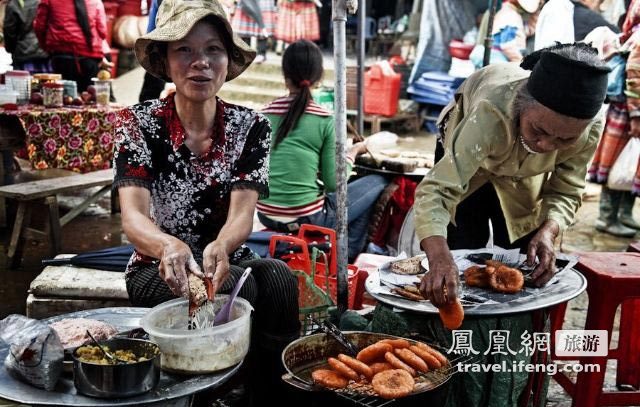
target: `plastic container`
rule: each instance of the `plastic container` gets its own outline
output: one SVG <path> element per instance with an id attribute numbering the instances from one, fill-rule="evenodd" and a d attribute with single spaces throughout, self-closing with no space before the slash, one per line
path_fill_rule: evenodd
<path id="1" fill-rule="evenodd" d="M 249 350 L 250 340 L 250 316 L 253 309 L 249 302 L 242 298 L 237 297 L 234 303 L 230 322 L 210 328 L 191 330 L 187 330 L 188 318 L 188 299 L 179 298 L 161 304 L 151 309 L 141 320 L 141 326 L 150 335 L 150 340 L 158 344 L 162 353 L 161 358 L 162 369 L 170 372 L 186 374 L 201 374 L 215 372 L 233 366 L 243 360 Z M 214 300 L 214 308 L 216 313 L 228 299 L 229 295 L 217 294 Z"/>
<path id="2" fill-rule="evenodd" d="M 17 102 L 17 97 L 18 93 L 12 89 L 12 87 L 5 85 L 0 85 L 0 105 L 11 103 L 16 104 Z"/>
<path id="3" fill-rule="evenodd" d="M 95 95 L 96 99 L 96 104 L 100 106 L 109 106 L 111 80 L 101 80 L 94 78 L 93 80 L 96 93 Z"/>
<path id="4" fill-rule="evenodd" d="M 364 113 L 369 114 L 375 114 L 393 117 L 397 112 L 401 81 L 401 74 L 395 72 L 391 66 L 387 61 L 382 61 L 373 65 L 364 75 Z"/>
<path id="5" fill-rule="evenodd" d="M 43 105 L 46 107 L 63 107 L 64 85 L 60 83 L 46 83 L 42 85 L 43 93 Z"/>
<path id="6" fill-rule="evenodd" d="M 75 81 L 71 80 L 61 80 L 60 83 L 62 83 L 64 88 L 64 96 L 69 96 L 73 98 L 74 98 L 78 97 L 77 90 L 77 85 Z"/>
<path id="7" fill-rule="evenodd" d="M 29 101 L 31 93 L 31 77 L 28 71 L 21 71 L 15 70 L 6 72 L 5 77 L 5 83 L 11 85 L 13 89 L 18 93 L 16 104 L 27 104 Z"/>

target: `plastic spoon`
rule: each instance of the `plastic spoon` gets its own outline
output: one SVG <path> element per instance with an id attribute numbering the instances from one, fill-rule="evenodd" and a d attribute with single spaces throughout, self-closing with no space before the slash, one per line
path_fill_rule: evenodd
<path id="1" fill-rule="evenodd" d="M 236 284 L 227 301 L 218 312 L 215 316 L 214 321 L 214 326 L 226 323 L 229 321 L 230 314 L 232 307 L 234 301 L 238 293 L 252 270 L 251 267 L 247 267 L 242 275 Z"/>

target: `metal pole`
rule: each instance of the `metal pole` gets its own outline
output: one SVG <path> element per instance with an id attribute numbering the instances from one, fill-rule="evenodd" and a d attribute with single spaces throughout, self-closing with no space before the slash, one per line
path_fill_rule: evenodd
<path id="1" fill-rule="evenodd" d="M 493 43 L 493 38 L 492 34 L 493 28 L 493 21 L 496 13 L 497 5 L 497 0 L 490 0 L 490 4 L 489 13 L 486 36 L 484 42 L 484 47 L 483 66 L 489 65 L 490 61 L 491 50 Z"/>
<path id="2" fill-rule="evenodd" d="M 366 45 L 365 41 L 366 17 L 366 0 L 360 0 L 358 11 L 358 55 L 357 62 L 358 66 L 357 81 L 357 93 L 358 97 L 357 106 L 357 120 L 356 127 L 359 135 L 364 135 L 364 114 L 363 110 L 364 104 L 364 81 L 363 81 L 365 66 Z"/>
<path id="3" fill-rule="evenodd" d="M 339 315 L 347 309 L 348 299 L 347 265 L 348 261 L 347 204 L 347 174 L 346 151 L 345 147 L 347 133 L 346 124 L 346 26 L 348 2 L 352 9 L 353 6 L 349 0 L 333 0 L 332 17 L 333 22 L 335 74 L 335 96 L 334 103 L 336 143 L 336 179 L 337 217 L 336 222 L 337 246 L 337 303 Z"/>

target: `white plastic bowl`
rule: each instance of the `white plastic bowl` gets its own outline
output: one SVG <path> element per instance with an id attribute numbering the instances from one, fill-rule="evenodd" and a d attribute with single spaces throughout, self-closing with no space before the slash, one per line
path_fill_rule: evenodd
<path id="1" fill-rule="evenodd" d="M 237 296 L 231 314 L 231 319 L 228 323 L 210 328 L 191 330 L 187 330 L 188 316 L 188 303 L 186 299 L 180 298 L 169 301 L 152 308 L 141 320 L 141 326 L 150 335 L 150 340 L 158 344 L 161 351 L 161 365 L 163 370 L 176 373 L 199 374 L 215 372 L 237 364 L 245 357 L 249 349 L 250 339 L 251 313 L 253 309 L 249 302 Z M 219 294 L 215 297 L 214 308 L 217 312 L 228 299 L 228 295 Z"/>

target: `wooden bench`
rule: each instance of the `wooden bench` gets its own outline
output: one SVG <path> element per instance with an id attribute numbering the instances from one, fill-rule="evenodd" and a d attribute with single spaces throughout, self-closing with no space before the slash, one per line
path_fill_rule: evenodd
<path id="1" fill-rule="evenodd" d="M 40 319 L 62 314 L 94 308 L 130 306 L 123 272 L 116 272 L 79 267 L 71 265 L 47 266 L 30 284 L 29 293 L 26 303 L 26 315 L 31 318 Z M 56 258 L 74 256 L 72 255 L 60 255 Z"/>
<path id="2" fill-rule="evenodd" d="M 7 254 L 10 268 L 18 267 L 21 261 L 24 242 L 27 234 L 45 235 L 49 237 L 51 256 L 58 254 L 61 248 L 61 228 L 81 213 L 89 206 L 110 190 L 113 180 L 113 169 L 105 169 L 105 170 L 51 179 L 33 181 L 10 185 L 0 186 L 0 198 L 14 199 L 19 202 Z M 98 191 L 89 196 L 79 205 L 60 218 L 57 198 L 57 194 L 80 191 L 92 187 L 101 187 Z M 34 207 L 42 203 L 46 204 L 48 215 L 47 226 L 44 231 L 37 230 L 30 228 L 31 216 Z M 111 205 L 112 214 L 117 208 L 115 198 L 112 194 Z"/>

